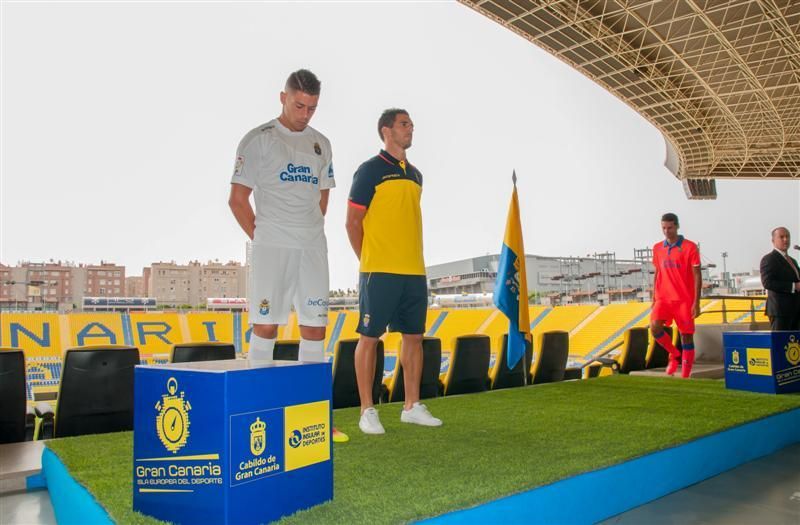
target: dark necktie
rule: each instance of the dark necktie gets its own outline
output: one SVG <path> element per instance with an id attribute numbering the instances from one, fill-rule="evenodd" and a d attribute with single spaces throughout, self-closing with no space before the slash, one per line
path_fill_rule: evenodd
<path id="1" fill-rule="evenodd" d="M 797 267 L 793 261 L 788 255 L 788 254 L 783 255 L 783 256 L 793 270 L 799 281 L 800 279 L 800 272 L 799 272 Z"/>

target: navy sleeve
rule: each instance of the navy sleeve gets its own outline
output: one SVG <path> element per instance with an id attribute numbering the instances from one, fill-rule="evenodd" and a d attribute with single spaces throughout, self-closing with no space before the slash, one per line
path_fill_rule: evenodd
<path id="1" fill-rule="evenodd" d="M 369 162 L 363 164 L 359 167 L 354 175 L 349 196 L 349 201 L 354 204 L 366 208 L 368 208 L 375 193 L 375 178 L 374 174 L 370 168 Z"/>

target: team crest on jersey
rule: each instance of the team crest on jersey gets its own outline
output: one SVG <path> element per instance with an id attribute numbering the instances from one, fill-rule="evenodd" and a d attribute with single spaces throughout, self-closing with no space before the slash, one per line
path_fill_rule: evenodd
<path id="1" fill-rule="evenodd" d="M 237 156 L 235 164 L 234 175 L 235 176 L 240 176 L 244 163 L 244 157 L 242 156 Z"/>
<path id="2" fill-rule="evenodd" d="M 314 145 L 314 150 L 317 155 L 321 155 L 322 153 L 321 147 L 320 147 L 319 143 L 315 142 Z"/>
<path id="3" fill-rule="evenodd" d="M 370 320 L 370 316 L 369 314 L 365 314 L 363 317 L 363 325 L 366 329 L 369 325 Z"/>
<path id="4" fill-rule="evenodd" d="M 268 315 L 270 310 L 270 304 L 268 300 L 267 299 L 263 299 L 260 304 L 259 309 L 259 313 L 262 315 Z"/>

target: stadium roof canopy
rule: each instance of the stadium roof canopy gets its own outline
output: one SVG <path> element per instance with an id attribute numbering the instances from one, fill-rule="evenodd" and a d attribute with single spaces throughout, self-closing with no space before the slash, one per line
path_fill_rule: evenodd
<path id="1" fill-rule="evenodd" d="M 667 144 L 667 167 L 682 181 L 689 198 L 715 198 L 715 178 L 742 178 L 799 179 L 800 171 L 800 2 L 789 0 L 655 0 L 645 1 L 597 0 L 459 0 L 568 63 L 628 104 L 661 131 Z"/>

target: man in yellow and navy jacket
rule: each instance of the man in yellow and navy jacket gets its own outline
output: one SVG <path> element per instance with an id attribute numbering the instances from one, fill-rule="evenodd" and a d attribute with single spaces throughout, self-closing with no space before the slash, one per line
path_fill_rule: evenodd
<path id="1" fill-rule="evenodd" d="M 388 329 L 402 334 L 402 353 L 400 357 L 404 372 L 405 402 L 401 415 L 401 422 L 439 427 L 443 422 L 431 415 L 425 405 L 418 403 L 422 368 L 422 346 L 427 310 L 427 285 L 423 255 L 421 209 L 422 173 L 407 161 L 406 150 L 411 146 L 414 127 L 407 110 L 390 109 L 383 112 L 378 122 L 378 132 L 385 146 L 379 154 L 363 163 L 355 173 L 349 198 L 346 228 L 350 242 L 360 262 L 358 343 L 355 354 L 355 366 L 361 405 L 360 429 L 366 434 L 381 434 L 385 433 L 372 399 L 377 344 L 380 336 Z"/>

